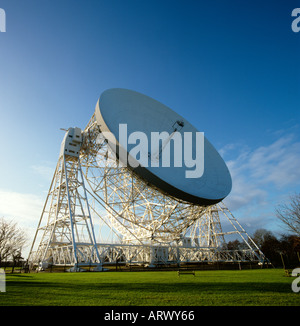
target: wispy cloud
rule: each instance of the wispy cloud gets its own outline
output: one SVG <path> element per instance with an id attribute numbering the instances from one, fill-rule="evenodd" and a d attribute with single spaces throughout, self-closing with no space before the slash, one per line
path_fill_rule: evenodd
<path id="1" fill-rule="evenodd" d="M 46 162 L 43 164 L 37 165 L 33 165 L 32 164 L 31 169 L 41 177 L 46 180 L 51 181 L 55 170 L 55 164 L 51 162 Z"/>
<path id="2" fill-rule="evenodd" d="M 260 147 L 251 154 L 248 161 L 248 167 L 253 178 L 260 181 L 259 184 L 271 183 L 277 188 L 283 188 L 291 184 L 299 183 L 300 179 L 300 142 L 294 142 L 294 136 L 290 135 L 281 138 L 269 146 Z"/>
<path id="3" fill-rule="evenodd" d="M 247 147 L 241 147 L 237 150 L 238 146 L 231 145 L 224 148 L 226 155 L 230 149 L 234 149 L 236 153 L 236 158 L 226 162 L 232 175 L 233 185 L 232 192 L 224 201 L 230 210 L 235 210 L 242 209 L 243 211 L 253 215 L 264 217 L 265 221 L 268 219 L 268 211 L 273 213 L 276 203 L 273 199 L 287 194 L 291 188 L 300 185 L 300 143 L 293 134 L 288 135 L 281 135 L 281 137 L 272 143 L 252 150 Z"/>
<path id="4" fill-rule="evenodd" d="M 36 226 L 38 222 L 42 210 L 43 204 L 43 199 L 38 196 L 31 194 L 26 194 L 0 189 L 0 216 L 10 220 L 13 220 L 21 225 L 33 226 L 32 225 Z"/>

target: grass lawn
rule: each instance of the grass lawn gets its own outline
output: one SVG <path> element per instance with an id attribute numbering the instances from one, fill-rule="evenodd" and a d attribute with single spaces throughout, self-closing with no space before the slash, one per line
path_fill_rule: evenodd
<path id="1" fill-rule="evenodd" d="M 191 275 L 181 275 L 179 278 L 176 271 L 130 272 L 48 273 L 6 274 L 6 292 L 0 293 L 0 306 L 15 305 L 20 306 L 24 305 L 29 306 L 35 305 L 44 306 L 156 306 L 220 306 L 227 305 L 236 306 L 259 305 L 280 306 L 300 306 L 300 293 L 294 293 L 290 287 L 295 277 L 284 277 L 283 270 L 271 269 L 264 270 L 206 271 L 196 271 L 195 277 Z"/>

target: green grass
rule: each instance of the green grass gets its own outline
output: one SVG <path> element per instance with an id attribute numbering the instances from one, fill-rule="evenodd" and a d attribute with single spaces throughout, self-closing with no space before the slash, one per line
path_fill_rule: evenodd
<path id="1" fill-rule="evenodd" d="M 162 272 L 121 272 L 51 273 L 6 274 L 6 292 L 0 294 L 0 305 L 6 306 L 11 305 L 68 306 L 149 306 L 204 306 L 221 305 L 242 306 L 251 305 L 290 306 L 300 305 L 300 293 L 294 293 L 290 286 L 295 277 L 285 277 L 282 270 L 270 269 L 263 270 L 220 271 L 196 271 L 195 277 L 191 275 L 182 275 L 178 277 L 177 272 L 168 271 Z"/>

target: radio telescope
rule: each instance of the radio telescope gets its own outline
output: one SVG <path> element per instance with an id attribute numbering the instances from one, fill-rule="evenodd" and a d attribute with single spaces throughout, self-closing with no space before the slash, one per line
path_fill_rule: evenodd
<path id="1" fill-rule="evenodd" d="M 211 262 L 232 262 L 251 261 L 262 262 L 266 259 L 257 246 L 227 208 L 222 201 L 231 192 L 231 176 L 225 163 L 212 144 L 185 119 L 164 105 L 145 95 L 127 89 L 109 89 L 101 94 L 92 117 L 83 131 L 78 127 L 68 129 L 62 142 L 58 161 L 28 258 L 29 263 L 43 269 L 51 265 L 60 266 L 69 266 L 75 271 L 88 266 L 94 266 L 96 270 L 102 270 L 106 264 L 141 264 L 148 266 Z M 225 236 L 237 235 L 243 240 L 244 248 L 237 250 L 227 250 Z M 222 222 L 228 230 L 223 231 Z"/>

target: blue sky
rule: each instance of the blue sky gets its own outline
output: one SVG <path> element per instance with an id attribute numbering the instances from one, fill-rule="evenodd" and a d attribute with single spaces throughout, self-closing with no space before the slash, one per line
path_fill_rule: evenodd
<path id="1" fill-rule="evenodd" d="M 300 34 L 292 31 L 292 10 L 300 6 L 299 1 L 175 0 L 146 1 L 120 0 L 54 0 L 50 1 L 26 0 L 3 0 L 0 5 L 6 12 L 6 33 L 0 33 L 0 126 L 1 148 L 0 175 L 0 216 L 12 218 L 31 232 L 36 227 L 55 167 L 63 134 L 60 129 L 76 126 L 84 128 L 92 115 L 99 96 L 107 88 L 122 87 L 141 92 L 162 102 L 193 123 L 198 130 L 203 132 L 219 151 L 229 166 L 233 179 L 233 188 L 225 203 L 250 234 L 261 227 L 283 233 L 274 212 L 275 206 L 300 189 L 300 112 L 299 108 L 300 82 L 299 56 L 300 52 Z"/>

